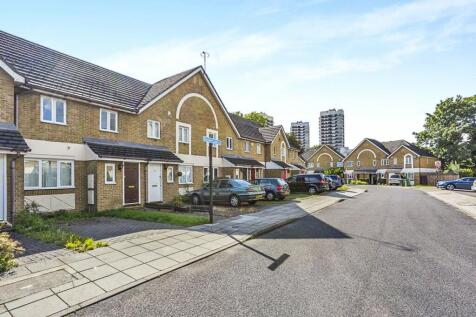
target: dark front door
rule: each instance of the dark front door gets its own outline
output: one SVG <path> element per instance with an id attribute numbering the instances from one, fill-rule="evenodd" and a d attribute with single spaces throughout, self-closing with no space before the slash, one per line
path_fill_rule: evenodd
<path id="1" fill-rule="evenodd" d="M 129 163 L 125 162 L 124 165 L 124 203 L 126 204 L 139 203 L 139 163 Z"/>

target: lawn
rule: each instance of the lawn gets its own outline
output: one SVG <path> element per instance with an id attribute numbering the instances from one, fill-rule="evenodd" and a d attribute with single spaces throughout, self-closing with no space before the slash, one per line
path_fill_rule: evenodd
<path id="1" fill-rule="evenodd" d="M 69 212 L 57 213 L 51 217 L 56 221 L 63 221 L 67 222 L 76 220 L 77 219 L 81 219 L 97 217 L 109 217 L 147 221 L 163 223 L 186 227 L 208 223 L 208 217 L 199 215 L 177 213 L 152 210 L 132 209 L 116 209 L 100 212 Z"/>

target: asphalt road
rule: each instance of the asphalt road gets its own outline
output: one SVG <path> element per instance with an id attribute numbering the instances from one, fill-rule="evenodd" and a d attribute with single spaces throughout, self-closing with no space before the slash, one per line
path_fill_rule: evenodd
<path id="1" fill-rule="evenodd" d="M 330 207 L 315 216 L 308 216 L 249 242 L 242 246 L 237 246 L 127 291 L 77 312 L 78 316 L 344 316 L 476 316 L 476 221 L 419 191 L 400 188 L 370 187 L 369 192 Z"/>

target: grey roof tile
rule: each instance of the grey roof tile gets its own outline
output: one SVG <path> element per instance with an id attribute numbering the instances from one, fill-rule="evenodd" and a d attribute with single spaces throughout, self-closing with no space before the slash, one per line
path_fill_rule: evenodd
<path id="1" fill-rule="evenodd" d="M 26 152 L 30 151 L 30 149 L 25 141 L 23 137 L 14 124 L 8 123 L 0 122 L 0 149 L 12 151 Z"/>
<path id="2" fill-rule="evenodd" d="M 228 113 L 231 119 L 238 131 L 240 135 L 240 136 L 262 142 L 266 142 L 259 130 L 260 126 L 254 122 L 246 119 L 238 115 L 232 113 Z"/>
<path id="3" fill-rule="evenodd" d="M 259 130 L 263 136 L 264 140 L 269 143 L 273 141 L 276 136 L 279 132 L 282 127 L 283 126 L 277 125 L 279 126 L 273 126 L 260 128 Z"/>

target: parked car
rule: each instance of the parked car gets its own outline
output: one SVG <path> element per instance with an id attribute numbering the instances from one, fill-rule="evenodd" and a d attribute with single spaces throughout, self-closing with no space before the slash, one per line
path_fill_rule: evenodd
<path id="1" fill-rule="evenodd" d="M 320 173 L 314 173 L 312 174 L 301 174 L 293 176 L 287 179 L 287 182 L 290 188 L 291 192 L 307 192 L 311 194 L 314 194 L 328 190 L 329 190 L 329 185 L 324 174 Z"/>
<path id="2" fill-rule="evenodd" d="M 238 179 L 218 179 L 213 182 L 213 198 L 214 202 L 223 202 L 228 203 L 233 207 L 237 207 L 243 202 L 248 202 L 249 204 L 253 204 L 257 201 L 263 199 L 265 192 L 259 185 L 253 185 L 246 181 Z M 203 188 L 188 192 L 189 198 L 192 204 L 196 205 L 209 203 L 210 196 L 209 189 L 210 184 L 205 184 Z"/>
<path id="3" fill-rule="evenodd" d="M 290 192 L 289 185 L 283 179 L 279 178 L 260 178 L 255 180 L 250 183 L 260 185 L 265 192 L 265 198 L 270 201 L 276 198 L 282 200 L 291 193 Z"/>
<path id="4" fill-rule="evenodd" d="M 447 181 L 438 181 L 436 185 L 437 188 L 446 189 L 448 190 L 461 189 L 471 190 L 473 185 L 476 180 L 476 177 L 466 177 L 458 179 Z"/>
<path id="5" fill-rule="evenodd" d="M 402 185 L 403 180 L 404 180 L 401 175 L 397 174 L 390 174 L 388 180 L 388 185 Z"/>
<path id="6" fill-rule="evenodd" d="M 471 190 L 476 191 L 476 180 L 475 180 L 472 185 L 471 188 Z"/>
<path id="7" fill-rule="evenodd" d="M 337 175 L 331 174 L 333 175 L 326 175 L 326 179 L 328 180 L 329 184 L 329 189 L 331 190 L 335 190 L 343 185 L 343 181 L 341 177 Z"/>

